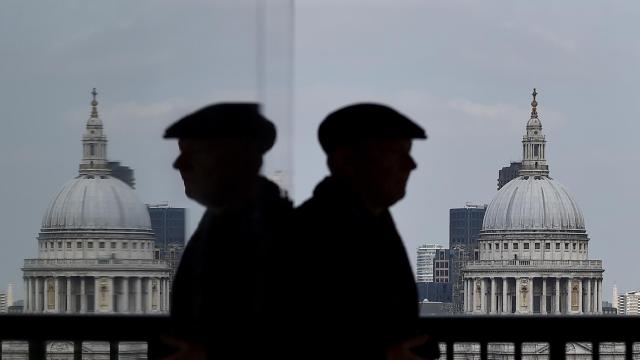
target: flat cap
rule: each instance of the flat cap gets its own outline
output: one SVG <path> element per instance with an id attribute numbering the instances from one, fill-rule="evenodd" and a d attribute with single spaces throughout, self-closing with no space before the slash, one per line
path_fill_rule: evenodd
<path id="1" fill-rule="evenodd" d="M 424 129 L 404 115 L 385 105 L 373 103 L 358 103 L 341 108 L 329 114 L 322 122 L 318 131 L 318 138 L 325 153 L 329 153 L 339 146 L 354 144 L 358 141 L 368 139 L 426 139 L 427 137 Z"/>
<path id="2" fill-rule="evenodd" d="M 227 138 L 244 138 L 257 141 L 263 153 L 267 151 L 273 146 L 276 136 L 276 130 L 274 124 L 261 114 L 259 105 L 255 103 L 217 103 L 202 108 L 182 118 L 167 128 L 163 138 L 183 138 L 204 139 Z"/>

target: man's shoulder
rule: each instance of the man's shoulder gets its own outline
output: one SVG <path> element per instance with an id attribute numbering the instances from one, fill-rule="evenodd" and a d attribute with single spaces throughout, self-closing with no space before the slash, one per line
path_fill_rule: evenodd
<path id="1" fill-rule="evenodd" d="M 337 213 L 340 211 L 340 207 L 322 196 L 315 195 L 310 198 L 294 209 L 294 217 L 296 221 L 309 222 L 319 221 L 331 219 L 337 217 L 342 217 Z"/>

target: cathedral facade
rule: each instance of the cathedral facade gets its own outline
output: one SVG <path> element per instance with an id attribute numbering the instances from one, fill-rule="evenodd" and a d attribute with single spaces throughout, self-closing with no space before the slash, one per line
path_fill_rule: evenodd
<path id="1" fill-rule="evenodd" d="M 98 115 L 96 93 L 94 88 L 91 114 L 87 122 L 82 141 L 83 152 L 78 175 L 66 183 L 54 197 L 45 213 L 37 240 L 38 246 L 38 258 L 24 260 L 23 274 L 25 291 L 25 313 L 105 314 L 126 313 L 160 314 L 169 312 L 169 269 L 164 261 L 154 260 L 154 240 L 147 208 L 137 197 L 131 187 L 111 176 L 107 163 L 107 139 L 103 131 L 103 124 Z"/>
<path id="2" fill-rule="evenodd" d="M 469 314 L 557 314 L 602 314 L 603 274 L 602 260 L 589 260 L 589 238 L 586 231 L 583 216 L 575 200 L 565 187 L 551 177 L 546 159 L 546 141 L 537 111 L 536 92 L 534 88 L 531 114 L 522 141 L 522 164 L 519 175 L 501 188 L 490 203 L 485 214 L 479 240 L 479 259 L 466 263 L 464 271 L 464 311 Z"/>

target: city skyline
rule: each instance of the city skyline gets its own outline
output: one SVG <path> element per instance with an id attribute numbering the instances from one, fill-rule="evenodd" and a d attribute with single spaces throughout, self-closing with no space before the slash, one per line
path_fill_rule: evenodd
<path id="1" fill-rule="evenodd" d="M 295 3 L 295 56 L 292 117 L 295 126 L 290 134 L 282 133 L 278 141 L 290 142 L 295 203 L 304 201 L 327 171 L 314 132 L 326 113 L 349 102 L 368 100 L 388 103 L 426 127 L 430 139 L 412 148 L 419 167 L 410 179 L 406 198 L 393 208 L 394 217 L 409 253 L 422 243 L 448 244 L 448 210 L 468 202 L 486 204 L 495 196 L 497 170 L 520 158 L 519 143 L 522 123 L 528 118 L 531 87 L 538 88 L 541 114 L 553 149 L 550 153 L 553 174 L 572 191 L 580 203 L 591 238 L 590 254 L 606 263 L 605 300 L 616 282 L 621 293 L 640 288 L 640 280 L 634 277 L 640 245 L 627 231 L 635 226 L 634 205 L 639 199 L 633 165 L 640 156 L 634 136 L 640 129 L 637 85 L 640 48 L 633 36 L 640 5 L 625 1 L 614 6 L 578 1 L 507 4 L 495 1 L 476 4 L 467 0 L 443 3 L 414 1 L 325 2 L 303 1 Z M 12 250 L 0 254 L 0 283 L 20 283 L 20 261 L 37 253 L 36 237 L 45 208 L 61 185 L 76 173 L 81 126 L 88 116 L 86 105 L 91 87 L 100 91 L 101 115 L 113 149 L 108 159 L 121 161 L 136 170 L 136 191 L 145 204 L 166 201 L 189 210 L 189 232 L 193 231 L 203 209 L 184 196 L 181 180 L 171 165 L 178 151 L 175 142 L 162 140 L 162 131 L 177 118 L 209 102 L 223 100 L 268 100 L 260 94 L 260 72 L 255 67 L 257 53 L 255 17 L 249 0 L 237 11 L 221 3 L 188 2 L 179 6 L 167 1 L 115 2 L 88 5 L 78 2 L 49 5 L 10 2 L 2 5 L 0 45 L 4 60 L 0 73 L 6 85 L 0 88 L 0 118 L 3 125 L 0 164 L 6 171 L 0 196 L 8 206 L 0 212 L 3 245 Z M 188 25 L 177 20 L 176 14 L 189 19 Z M 23 289 L 16 287 L 16 298 L 22 298 Z M 237 34 L 231 43 L 225 36 Z M 579 5 L 582 16 L 574 16 Z"/>

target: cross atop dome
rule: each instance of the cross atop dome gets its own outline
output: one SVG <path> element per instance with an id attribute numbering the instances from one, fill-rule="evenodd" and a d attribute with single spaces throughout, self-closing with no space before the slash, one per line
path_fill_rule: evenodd
<path id="1" fill-rule="evenodd" d="M 91 117 L 94 118 L 98 118 L 98 114 L 97 109 L 98 101 L 97 103 L 96 97 L 98 94 L 95 87 L 92 91 L 91 94 L 93 95 L 93 99 L 91 103 L 92 107 Z"/>
<path id="2" fill-rule="evenodd" d="M 538 117 L 537 113 L 537 109 L 536 109 L 538 104 L 536 100 L 537 92 L 535 87 L 532 94 L 533 99 L 531 103 L 532 108 L 531 113 L 531 118 L 536 118 Z"/>

